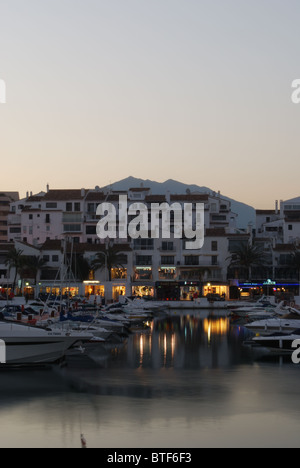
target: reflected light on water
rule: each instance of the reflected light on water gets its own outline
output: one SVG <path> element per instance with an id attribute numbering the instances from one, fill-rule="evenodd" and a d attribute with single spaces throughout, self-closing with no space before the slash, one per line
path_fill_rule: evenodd
<path id="1" fill-rule="evenodd" d="M 204 330 L 208 337 L 208 342 L 210 343 L 212 334 L 213 335 L 225 335 L 229 333 L 230 327 L 230 320 L 227 318 L 222 318 L 222 317 L 218 319 L 209 319 L 205 318 L 203 321 L 203 326 Z"/>
<path id="2" fill-rule="evenodd" d="M 276 361 L 262 361 L 243 346 L 244 334 L 243 327 L 232 326 L 227 318 L 211 315 L 208 310 L 205 316 L 173 316 L 153 321 L 151 328 L 131 334 L 122 345 L 99 349 L 97 359 L 92 363 L 82 357 L 70 362 L 70 366 L 56 367 L 51 370 L 28 370 L 21 372 L 2 372 L 0 382 L 1 447 L 80 447 L 80 435 L 83 431 L 89 447 L 194 447 L 299 446 L 298 435 L 300 431 L 300 417 L 298 384 L 300 367 Z"/>

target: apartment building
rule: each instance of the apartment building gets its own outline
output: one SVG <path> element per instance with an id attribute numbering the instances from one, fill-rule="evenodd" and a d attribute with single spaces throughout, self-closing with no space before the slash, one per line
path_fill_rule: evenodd
<path id="1" fill-rule="evenodd" d="M 17 192 L 0 192 L 0 243 L 4 242 L 8 242 L 9 235 L 8 234 L 8 217 L 10 210 L 10 204 L 15 201 L 19 200 L 19 193 Z"/>
<path id="2" fill-rule="evenodd" d="M 51 190 L 47 186 L 47 192 L 42 192 L 37 195 L 31 195 L 16 203 L 11 203 L 11 211 L 8 218 L 9 232 L 9 240 L 13 242 L 17 240 L 36 246 L 44 244 L 48 239 L 63 239 L 67 237 L 73 238 L 75 242 L 79 243 L 83 241 L 83 201 L 86 195 L 85 189 L 71 190 Z"/>
<path id="3" fill-rule="evenodd" d="M 269 238 L 273 239 L 275 243 L 286 244 L 300 244 L 300 197 L 289 200 L 280 202 L 276 201 L 276 205 L 275 210 L 256 210 L 256 236 L 259 237 Z"/>
<path id="4" fill-rule="evenodd" d="M 32 246 L 38 250 L 46 262 L 46 267 L 42 272 L 39 281 L 40 290 L 50 290 L 52 282 L 57 280 L 57 274 L 62 281 L 61 272 L 62 243 L 65 239 L 71 245 L 75 256 L 83 258 L 90 263 L 100 251 L 104 257 L 108 255 L 108 244 L 98 238 L 96 229 L 100 218 L 97 214 L 97 207 L 103 203 L 109 203 L 113 205 L 116 215 L 116 222 L 118 226 L 120 213 L 120 196 L 127 197 L 129 209 L 134 203 L 141 202 L 148 210 L 149 237 L 132 239 L 125 232 L 113 240 L 124 260 L 122 267 L 113 268 L 111 282 L 107 281 L 105 268 L 91 273 L 84 279 L 73 278 L 72 294 L 103 295 L 115 299 L 122 294 L 143 296 L 148 295 L 167 300 L 190 300 L 200 296 L 214 293 L 229 298 L 231 283 L 227 277 L 230 251 L 237 242 L 248 242 L 250 234 L 236 230 L 236 214 L 232 212 L 230 202 L 216 194 L 204 194 L 196 193 L 152 195 L 150 189 L 145 187 L 134 187 L 126 192 L 118 192 L 96 188 L 92 190 L 81 189 L 69 190 L 51 190 L 48 186 L 46 191 L 36 195 L 28 194 L 25 199 L 11 203 L 11 210 L 8 221 L 10 241 Z M 150 235 L 151 217 L 151 206 L 164 203 L 171 205 L 175 203 L 183 209 L 188 203 L 195 213 L 197 203 L 204 204 L 205 239 L 203 248 L 191 250 L 187 248 L 187 240 L 184 235 L 176 239 L 175 232 L 176 215 L 170 211 L 170 236 L 165 239 L 161 236 L 154 238 Z M 135 216 L 128 215 L 128 224 Z"/>

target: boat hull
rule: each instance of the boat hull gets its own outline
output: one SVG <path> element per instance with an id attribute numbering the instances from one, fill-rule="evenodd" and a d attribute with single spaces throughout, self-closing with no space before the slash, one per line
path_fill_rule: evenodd
<path id="1" fill-rule="evenodd" d="M 4 342 L 5 352 L 5 364 L 34 364 L 53 363 L 63 358 L 67 350 L 72 347 L 75 343 L 89 339 L 93 335 L 87 334 L 83 334 L 65 333 L 31 327 L 18 324 L 6 323 L 1 322 L 0 325 L 0 339 Z"/>
<path id="2" fill-rule="evenodd" d="M 24 341 L 22 337 L 10 339 L 10 338 L 3 339 L 6 346 L 6 364 L 32 364 L 55 363 L 63 358 L 67 350 L 75 344 L 78 340 L 70 337 L 66 337 L 62 340 L 55 338 L 52 339 L 46 338 L 42 340 L 38 338 L 29 342 Z"/>

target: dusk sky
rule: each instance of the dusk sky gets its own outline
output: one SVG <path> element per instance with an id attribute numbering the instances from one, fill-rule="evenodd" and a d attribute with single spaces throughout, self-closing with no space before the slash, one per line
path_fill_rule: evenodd
<path id="1" fill-rule="evenodd" d="M 0 79 L 5 81 L 7 89 L 7 104 L 0 104 L 0 145 L 2 164 L 1 190 L 19 191 L 22 197 L 26 191 L 40 192 L 49 183 L 51 188 L 95 188 L 131 176 L 160 181 L 171 179 L 207 187 L 257 208 L 274 208 L 275 199 L 289 199 L 300 195 L 300 105 L 291 103 L 292 81 L 300 77 L 299 47 L 300 41 L 300 0 L 113 0 L 0 0 Z"/>

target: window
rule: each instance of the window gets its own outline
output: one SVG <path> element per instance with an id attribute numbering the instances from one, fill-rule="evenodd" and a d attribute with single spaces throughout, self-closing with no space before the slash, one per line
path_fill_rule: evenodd
<path id="1" fill-rule="evenodd" d="M 50 214 L 46 214 L 45 224 L 46 222 L 46 224 L 50 223 Z"/>
<path id="2" fill-rule="evenodd" d="M 154 240 L 152 239 L 144 239 L 138 238 L 140 239 L 134 239 L 134 249 L 137 250 L 153 250 L 154 248 Z"/>
<path id="3" fill-rule="evenodd" d="M 68 224 L 73 223 L 77 223 L 77 224 L 81 222 L 82 218 L 81 214 L 79 213 L 67 212 L 69 213 L 63 213 L 62 222 Z"/>
<path id="4" fill-rule="evenodd" d="M 46 202 L 46 208 L 49 209 L 56 209 L 57 207 L 57 203 L 52 202 L 48 202 L 47 204 Z"/>
<path id="5" fill-rule="evenodd" d="M 212 215 L 212 221 L 226 221 L 227 219 L 226 215 Z"/>
<path id="6" fill-rule="evenodd" d="M 288 225 L 288 230 L 291 231 L 293 230 L 293 225 Z"/>
<path id="7" fill-rule="evenodd" d="M 32 220 L 33 219 L 33 215 L 31 214 L 29 214 L 29 220 Z"/>
<path id="8" fill-rule="evenodd" d="M 282 266 L 291 265 L 292 261 L 293 258 L 291 254 L 280 254 L 279 261 L 279 265 Z"/>
<path id="9" fill-rule="evenodd" d="M 92 225 L 90 226 L 86 226 L 86 234 L 89 235 L 96 235 L 96 225 Z"/>
<path id="10" fill-rule="evenodd" d="M 81 232 L 81 224 L 64 224 L 64 232 Z"/>
<path id="11" fill-rule="evenodd" d="M 67 204 L 66 202 L 66 211 L 68 212 L 72 212 L 72 203 L 68 202 Z"/>
<path id="12" fill-rule="evenodd" d="M 88 205 L 87 209 L 88 213 L 96 213 L 96 205 L 93 203 L 88 203 Z"/>
<path id="13" fill-rule="evenodd" d="M 152 265 L 152 256 L 137 255 L 136 260 L 136 265 L 141 266 Z"/>
<path id="14" fill-rule="evenodd" d="M 211 261 L 211 265 L 214 266 L 218 265 L 218 256 L 212 256 Z"/>
<path id="15" fill-rule="evenodd" d="M 74 205 L 74 211 L 76 212 L 80 212 L 81 211 L 81 207 L 79 202 L 76 202 Z"/>
<path id="16" fill-rule="evenodd" d="M 170 266 L 175 264 L 175 257 L 173 256 L 162 256 L 161 259 L 161 265 L 168 265 Z"/>
<path id="17" fill-rule="evenodd" d="M 43 255 L 43 259 L 45 262 L 49 262 L 50 260 L 50 256 L 48 255 Z"/>
<path id="18" fill-rule="evenodd" d="M 185 259 L 185 264 L 186 266 L 199 265 L 199 256 L 186 256 Z"/>
<path id="19" fill-rule="evenodd" d="M 165 251 L 173 251 L 174 249 L 174 243 L 172 242 L 162 242 L 162 250 Z"/>
<path id="20" fill-rule="evenodd" d="M 211 250 L 214 251 L 218 251 L 218 242 L 216 241 L 212 241 L 211 246 Z"/>

